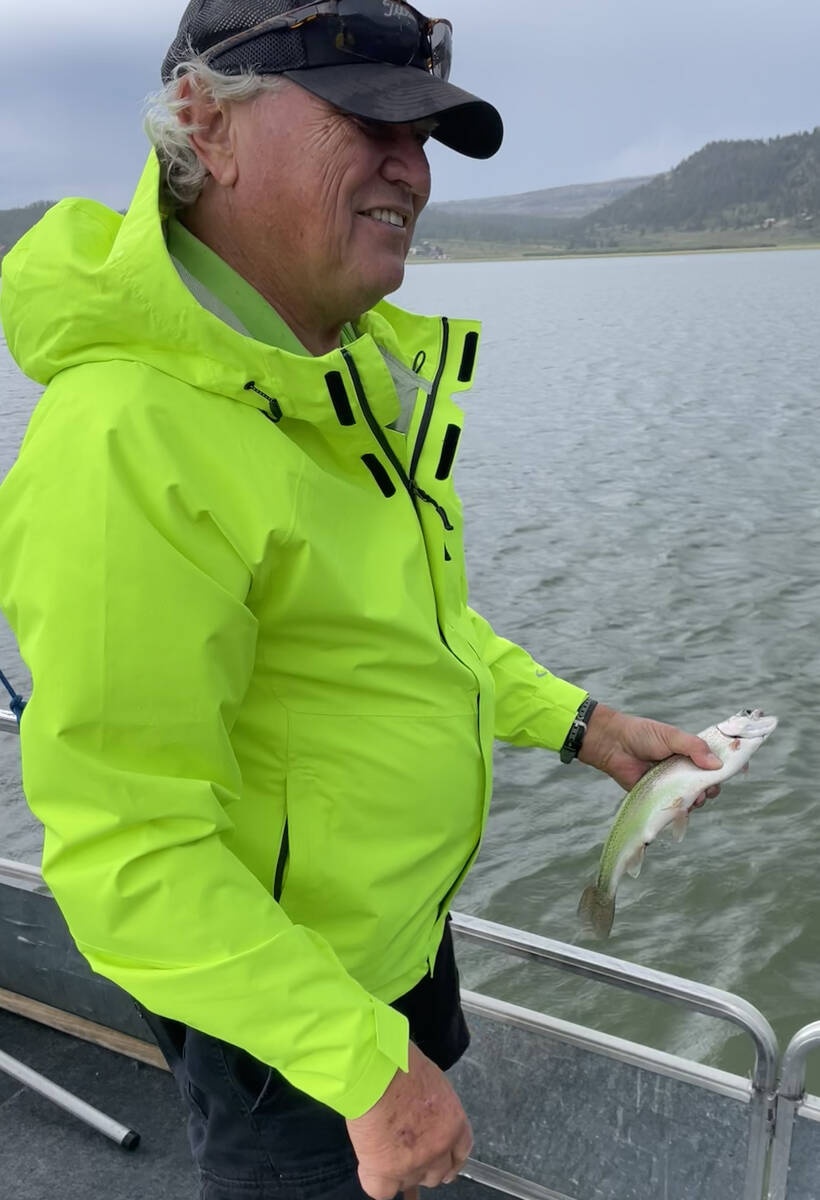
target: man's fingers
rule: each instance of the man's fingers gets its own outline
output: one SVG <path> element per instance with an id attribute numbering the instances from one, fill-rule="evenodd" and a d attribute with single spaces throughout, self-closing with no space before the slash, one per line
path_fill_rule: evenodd
<path id="1" fill-rule="evenodd" d="M 701 793 L 694 802 L 693 807 L 695 808 L 699 808 L 703 807 L 708 799 L 714 799 L 720 792 L 720 786 L 712 786 Z"/>
<path id="2" fill-rule="evenodd" d="M 474 1141 L 471 1127 L 469 1123 L 465 1123 L 464 1129 L 457 1139 L 452 1151 L 453 1163 L 460 1168 L 468 1158 L 473 1148 Z"/>
<path id="3" fill-rule="evenodd" d="M 426 1172 L 420 1181 L 422 1185 L 427 1188 L 434 1188 L 440 1185 L 452 1171 L 453 1165 L 453 1158 L 449 1152 L 440 1156 L 428 1165 Z"/>
<path id="4" fill-rule="evenodd" d="M 451 1157 L 452 1168 L 444 1178 L 442 1182 L 445 1184 L 453 1183 L 459 1176 L 461 1170 L 467 1162 L 470 1153 L 472 1149 L 473 1141 L 471 1134 L 469 1140 L 461 1143 L 458 1150 L 454 1150 Z"/>

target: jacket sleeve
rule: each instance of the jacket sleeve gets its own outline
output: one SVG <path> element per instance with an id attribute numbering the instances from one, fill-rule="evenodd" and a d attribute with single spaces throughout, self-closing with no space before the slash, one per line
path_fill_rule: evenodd
<path id="1" fill-rule="evenodd" d="M 240 463 L 194 428 L 164 410 L 146 414 L 145 388 L 131 389 L 143 404 L 115 401 L 104 367 L 79 371 L 85 383 L 99 370 L 93 406 L 68 385 L 53 384 L 35 417 L 20 458 L 0 492 L 1 599 L 33 677 L 33 693 L 20 726 L 24 789 L 31 808 L 45 826 L 43 872 L 78 946 L 94 970 L 117 983 L 149 1009 L 239 1046 L 281 1071 L 292 1084 L 348 1117 L 360 1116 L 380 1098 L 397 1069 L 407 1069 L 407 1019 L 362 989 L 316 932 L 292 924 L 267 887 L 224 844 L 242 782 L 230 735 L 253 670 L 257 628 L 246 602 L 252 570 L 215 497 Z"/>
<path id="2" fill-rule="evenodd" d="M 532 746 L 558 750 L 562 747 L 579 706 L 588 694 L 585 690 L 558 678 L 542 667 L 522 648 L 496 634 L 487 620 L 473 610 L 468 609 L 474 633 L 474 643 L 482 659 L 492 672 L 495 688 L 495 735 L 497 739 L 521 746 Z"/>

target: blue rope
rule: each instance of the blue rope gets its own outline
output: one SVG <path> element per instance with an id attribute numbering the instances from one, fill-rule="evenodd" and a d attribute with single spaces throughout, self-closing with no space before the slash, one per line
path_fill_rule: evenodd
<path id="1" fill-rule="evenodd" d="M 10 710 L 17 720 L 19 725 L 23 711 L 26 705 L 26 701 L 16 692 L 11 684 L 0 669 L 0 682 L 7 690 L 11 699 L 10 706 Z"/>

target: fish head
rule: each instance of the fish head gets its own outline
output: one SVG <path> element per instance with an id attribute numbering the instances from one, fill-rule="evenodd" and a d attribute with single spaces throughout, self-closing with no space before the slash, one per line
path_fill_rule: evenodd
<path id="1" fill-rule="evenodd" d="M 777 727 L 777 717 L 765 715 L 761 709 L 746 709 L 720 722 L 710 731 L 706 739 L 712 749 L 725 764 L 734 763 L 736 770 L 741 768 Z"/>
<path id="2" fill-rule="evenodd" d="M 760 709 L 745 709 L 721 722 L 717 726 L 718 731 L 725 737 L 731 740 L 740 739 L 755 739 L 764 740 L 777 728 L 778 721 L 776 717 L 767 715 Z"/>

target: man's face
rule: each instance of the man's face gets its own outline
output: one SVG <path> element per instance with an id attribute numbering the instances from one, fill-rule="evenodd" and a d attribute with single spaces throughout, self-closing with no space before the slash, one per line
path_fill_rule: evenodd
<path id="1" fill-rule="evenodd" d="M 259 278 L 270 278 L 272 286 L 324 321 L 351 320 L 400 286 L 417 218 L 430 196 L 430 171 L 423 147 L 430 125 L 374 125 L 346 115 L 294 84 L 277 94 L 267 94 L 235 108 L 232 123 L 238 175 L 230 205 L 247 234 L 252 233 Z"/>

